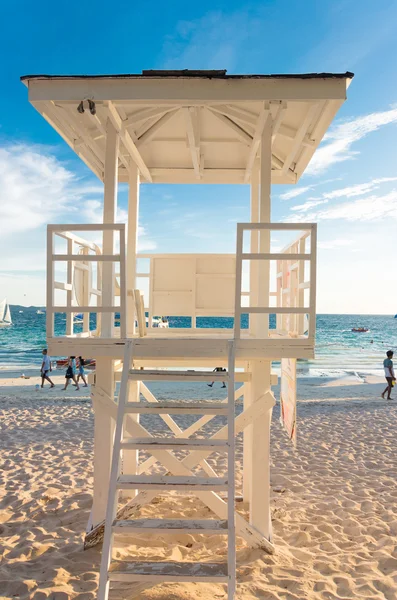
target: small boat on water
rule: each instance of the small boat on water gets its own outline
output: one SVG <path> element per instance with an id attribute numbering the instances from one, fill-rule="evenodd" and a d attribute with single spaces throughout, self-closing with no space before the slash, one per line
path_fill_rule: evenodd
<path id="1" fill-rule="evenodd" d="M 10 307 L 7 303 L 6 297 L 0 304 L 0 328 L 4 328 L 8 327 L 12 325 L 12 320 L 10 311 Z"/>
<path id="2" fill-rule="evenodd" d="M 36 314 L 40 315 L 45 314 L 45 311 L 43 311 L 39 309 L 39 310 L 36 311 Z"/>
<path id="3" fill-rule="evenodd" d="M 363 327 L 355 327 L 354 329 L 353 327 L 351 331 L 354 332 L 362 333 L 370 331 L 368 330 L 370 329 Z"/>

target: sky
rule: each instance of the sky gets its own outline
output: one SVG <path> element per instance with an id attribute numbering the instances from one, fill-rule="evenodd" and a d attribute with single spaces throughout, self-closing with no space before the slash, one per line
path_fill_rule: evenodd
<path id="1" fill-rule="evenodd" d="M 199 3 L 153 1 L 148 4 L 120 1 L 109 14 L 108 1 L 55 3 L 44 0 L 34 4 L 23 0 L 3 5 L 0 27 L 0 76 L 0 301 L 5 295 L 12 304 L 41 305 L 45 303 L 45 224 L 100 221 L 103 192 L 101 183 L 27 101 L 27 90 L 18 78 L 26 74 L 83 74 L 132 73 L 151 68 L 227 69 L 229 73 L 355 72 L 355 76 L 348 90 L 348 97 L 298 185 L 272 185 L 272 221 L 318 222 L 318 284 L 317 307 L 319 313 L 397 314 L 396 230 L 397 224 L 397 0 L 327 0 L 242 2 L 205 0 Z M 151 252 L 234 252 L 236 222 L 249 220 L 249 186 L 193 186 L 141 185 L 140 250 Z M 126 216 L 127 186 L 119 186 L 119 219 Z"/>

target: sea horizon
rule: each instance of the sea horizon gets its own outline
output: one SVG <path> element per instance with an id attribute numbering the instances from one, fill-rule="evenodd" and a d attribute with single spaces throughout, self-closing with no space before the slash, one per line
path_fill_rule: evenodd
<path id="1" fill-rule="evenodd" d="M 298 376 L 315 377 L 342 377 L 347 374 L 364 375 L 382 375 L 382 363 L 386 351 L 397 347 L 397 319 L 392 315 L 379 315 L 318 313 L 316 325 L 316 358 L 312 360 L 298 360 Z M 42 348 L 46 348 L 45 313 L 37 314 L 37 310 L 45 310 L 45 306 L 36 306 L 10 305 L 13 322 L 11 327 L 0 329 L 0 371 L 13 371 L 35 369 L 40 365 Z M 198 326 L 211 326 L 232 329 L 233 318 L 214 318 L 198 321 Z M 56 334 L 63 335 L 66 323 L 65 315 L 57 314 L 55 320 Z M 170 327 L 189 327 L 188 321 L 182 317 L 169 317 Z M 354 333 L 351 329 L 355 327 L 367 327 L 368 333 Z M 276 373 L 279 369 L 280 362 L 274 361 L 273 368 Z M 249 323 L 246 314 L 243 321 L 243 327 Z"/>

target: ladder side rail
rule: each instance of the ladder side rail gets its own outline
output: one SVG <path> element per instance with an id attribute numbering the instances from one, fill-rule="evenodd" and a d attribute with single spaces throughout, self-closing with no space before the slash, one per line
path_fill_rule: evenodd
<path id="1" fill-rule="evenodd" d="M 241 335 L 241 302 L 242 280 L 242 260 L 243 242 L 244 224 L 237 223 L 237 235 L 236 258 L 236 270 L 235 293 L 235 300 L 234 333 L 234 339 L 240 339 Z"/>
<path id="2" fill-rule="evenodd" d="M 311 224 L 310 251 L 310 277 L 309 300 L 309 318 L 308 339 L 314 343 L 315 339 L 316 325 L 316 288 L 317 266 L 317 224 Z"/>
<path id="3" fill-rule="evenodd" d="M 126 250 L 125 229 L 120 229 L 119 233 L 120 241 L 120 261 L 119 265 L 120 273 L 120 338 L 127 338 L 127 294 L 126 271 Z"/>
<path id="4" fill-rule="evenodd" d="M 98 600 L 107 600 L 109 589 L 109 585 L 108 570 L 111 562 L 113 536 L 112 525 L 117 513 L 117 500 L 119 492 L 117 490 L 117 483 L 120 467 L 120 459 L 121 443 L 126 399 L 128 395 L 129 379 L 129 371 L 132 360 L 132 352 L 133 348 L 132 341 L 128 341 L 125 346 L 122 378 L 120 388 L 117 412 L 117 418 L 114 436 L 114 443 L 109 484 L 107 507 L 105 521 L 105 527 L 100 572 L 98 595 Z"/>
<path id="5" fill-rule="evenodd" d="M 228 500 L 227 505 L 228 519 L 228 600 L 234 600 L 236 584 L 236 543 L 235 520 L 235 404 L 234 400 L 235 392 L 235 352 L 234 341 L 229 341 L 228 344 L 228 443 L 227 473 L 228 477 Z"/>

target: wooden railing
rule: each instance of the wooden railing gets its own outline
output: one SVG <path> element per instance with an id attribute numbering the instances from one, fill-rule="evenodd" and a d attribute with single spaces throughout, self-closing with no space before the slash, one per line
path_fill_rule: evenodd
<path id="1" fill-rule="evenodd" d="M 268 315 L 254 328 L 250 325 L 250 333 L 259 338 L 266 337 L 275 333 L 293 338 L 304 336 L 314 344 L 315 332 L 316 302 L 316 224 L 270 223 L 238 223 L 237 228 L 235 314 L 235 338 L 241 338 L 241 315 L 245 313 L 252 315 Z M 270 231 L 301 231 L 299 237 L 279 252 L 256 252 L 244 253 L 243 248 L 243 231 L 259 232 L 259 238 L 264 235 L 264 243 L 270 249 Z M 242 306 L 242 277 L 244 261 L 259 261 L 260 266 L 256 271 L 257 281 L 250 281 L 250 306 Z M 270 261 L 276 261 L 276 290 L 270 291 Z M 269 329 L 269 314 L 276 314 L 276 330 Z M 308 279 L 306 279 L 305 263 L 309 262 Z M 270 297 L 276 298 L 275 306 L 271 306 Z M 308 300 L 305 302 L 305 290 L 308 290 Z M 310 241 L 310 250 L 306 250 L 307 241 Z M 258 249 L 264 246 L 259 242 Z M 305 317 L 308 319 L 307 327 Z"/>
<path id="2" fill-rule="evenodd" d="M 120 313 L 120 337 L 126 337 L 126 269 L 125 224 L 119 224 L 62 224 L 60 225 L 48 225 L 47 230 L 47 319 L 46 328 L 47 338 L 52 338 L 55 334 L 54 317 L 56 313 L 66 313 L 66 335 L 77 335 L 81 337 L 86 337 L 90 335 L 101 335 L 101 314 L 112 314 L 113 323 L 115 313 Z M 94 242 L 86 240 L 73 232 L 106 232 L 104 231 L 119 233 L 119 250 L 115 254 L 103 255 L 98 245 Z M 55 281 L 55 265 L 60 262 L 66 262 L 66 281 Z M 57 237 L 67 241 L 67 254 L 56 254 L 54 246 Z M 66 292 L 66 303 L 62 305 L 55 304 L 55 290 L 61 290 Z M 111 290 L 112 304 L 103 305 L 102 291 L 105 287 Z M 77 314 L 82 314 L 83 318 L 79 323 L 83 330 L 78 335 L 74 333 L 75 321 L 73 317 Z M 96 331 L 90 332 L 90 316 L 93 313 L 97 315 Z M 104 263 L 110 263 L 114 266 L 105 280 L 102 267 Z M 119 263 L 119 283 L 115 275 L 114 263 Z M 93 271 L 92 266 L 95 262 L 97 265 L 95 283 L 93 279 Z M 119 305 L 116 304 L 116 299 L 119 295 Z M 94 299 L 96 304 L 91 304 Z"/>

